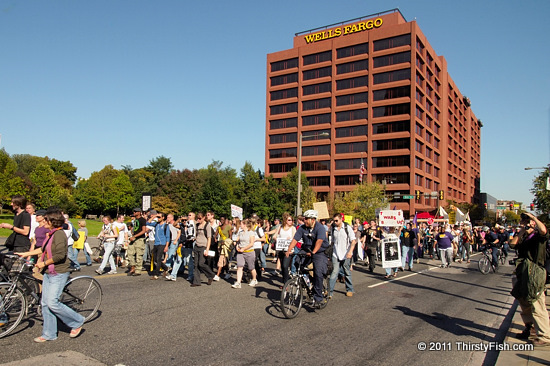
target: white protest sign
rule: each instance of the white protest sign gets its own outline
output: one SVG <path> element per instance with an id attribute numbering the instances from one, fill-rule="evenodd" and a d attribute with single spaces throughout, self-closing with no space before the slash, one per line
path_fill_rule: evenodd
<path id="1" fill-rule="evenodd" d="M 401 255 L 401 248 L 399 244 L 399 240 L 396 235 L 390 234 L 381 240 L 382 264 L 382 268 L 393 268 L 402 266 Z"/>
<path id="2" fill-rule="evenodd" d="M 386 227 L 404 226 L 404 219 L 402 210 L 386 210 L 380 211 L 379 218 L 379 226 Z"/>
<path id="3" fill-rule="evenodd" d="M 287 251 L 288 248 L 292 240 L 292 239 L 277 238 L 275 251 Z"/>
<path id="4" fill-rule="evenodd" d="M 232 217 L 238 217 L 241 221 L 243 218 L 243 210 L 242 208 L 235 205 L 231 204 L 231 213 Z"/>

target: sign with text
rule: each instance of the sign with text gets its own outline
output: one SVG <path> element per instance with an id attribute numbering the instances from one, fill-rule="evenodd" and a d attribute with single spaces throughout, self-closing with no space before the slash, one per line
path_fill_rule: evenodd
<path id="1" fill-rule="evenodd" d="M 399 244 L 399 240 L 396 235 L 390 234 L 381 240 L 382 262 L 382 268 L 393 268 L 402 266 L 401 255 L 401 249 Z"/>
<path id="2" fill-rule="evenodd" d="M 403 226 L 405 221 L 404 222 L 403 211 L 401 210 L 384 210 L 380 211 L 379 220 L 379 226 L 390 227 L 399 226 Z"/>
<path id="3" fill-rule="evenodd" d="M 292 240 L 292 239 L 277 238 L 275 251 L 287 251 L 288 248 Z"/>
<path id="4" fill-rule="evenodd" d="M 231 207 L 231 213 L 232 217 L 238 217 L 241 221 L 243 218 L 243 210 L 242 208 L 232 204 Z"/>

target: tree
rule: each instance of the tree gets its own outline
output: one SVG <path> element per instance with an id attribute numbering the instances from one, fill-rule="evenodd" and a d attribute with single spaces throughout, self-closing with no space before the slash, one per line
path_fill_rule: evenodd
<path id="1" fill-rule="evenodd" d="M 108 188 L 108 193 L 105 202 L 107 211 L 108 210 L 116 209 L 117 217 L 120 212 L 122 208 L 123 212 L 131 208 L 134 204 L 134 191 L 129 178 L 126 174 L 121 171 L 118 171 L 116 176 L 110 181 Z"/>
<path id="2" fill-rule="evenodd" d="M 173 171 L 160 182 L 158 191 L 157 192 L 159 196 L 166 196 L 177 206 L 177 210 L 173 212 L 180 214 L 186 214 L 194 209 L 193 203 L 201 189 L 202 185 L 202 182 L 197 171 L 187 169 L 183 171 Z"/>
<path id="3" fill-rule="evenodd" d="M 236 194 L 240 200 L 239 204 L 243 207 L 243 215 L 247 217 L 256 212 L 259 216 L 258 210 L 262 206 L 260 193 L 262 182 L 263 182 L 261 172 L 255 171 L 251 163 L 247 161 L 241 169 L 241 173 L 239 177 L 239 183 L 236 189 Z"/>
<path id="4" fill-rule="evenodd" d="M 550 211 L 550 191 L 547 182 L 550 172 L 550 168 L 542 171 L 533 181 L 533 186 L 530 191 L 535 197 L 533 202 L 535 206 L 536 211 L 540 214 L 539 218 L 547 227 L 550 223 L 548 214 Z"/>
<path id="5" fill-rule="evenodd" d="M 356 184 L 352 191 L 344 193 L 338 192 L 335 196 L 333 203 L 333 210 L 337 213 L 342 213 L 351 215 L 355 218 L 366 219 L 374 219 L 376 216 L 376 210 L 387 205 L 387 199 L 384 194 L 384 187 L 376 182 L 368 183 Z"/>
<path id="6" fill-rule="evenodd" d="M 37 165 L 34 170 L 30 173 L 29 177 L 32 183 L 30 194 L 31 201 L 38 207 L 42 208 L 46 208 L 54 205 L 58 205 L 63 190 L 60 186 L 55 178 L 54 172 L 47 163 L 44 162 Z"/>
<path id="7" fill-rule="evenodd" d="M 11 202 L 11 196 L 19 194 L 22 195 L 27 195 L 27 189 L 22 178 L 16 175 L 17 167 L 16 161 L 10 157 L 3 147 L 0 151 L 0 207 Z"/>
<path id="8" fill-rule="evenodd" d="M 298 170 L 296 166 L 289 174 L 281 179 L 280 197 L 284 205 L 284 211 L 291 213 L 295 213 L 297 205 L 297 192 Z M 309 182 L 306 176 L 302 173 L 301 183 L 302 187 L 301 198 L 301 207 L 303 211 L 313 208 L 313 204 L 316 200 L 315 192 L 309 187 Z"/>
<path id="9" fill-rule="evenodd" d="M 162 155 L 149 161 L 149 165 L 144 168 L 144 169 L 152 174 L 152 184 L 155 192 L 161 180 L 171 172 L 173 168 L 173 165 L 170 159 Z"/>
<path id="10" fill-rule="evenodd" d="M 177 214 L 177 213 L 179 209 L 178 205 L 174 202 L 168 197 L 164 196 L 153 196 L 152 201 L 152 207 L 156 209 L 157 211 L 166 213 L 167 214 Z"/>
<path id="11" fill-rule="evenodd" d="M 198 173 L 203 183 L 194 203 L 194 210 L 203 212 L 212 211 L 217 215 L 228 215 L 230 212 L 230 207 L 232 198 L 229 189 L 222 178 L 222 174 L 226 174 L 220 171 L 221 163 L 215 161 L 209 165 L 207 169 L 200 169 Z"/>

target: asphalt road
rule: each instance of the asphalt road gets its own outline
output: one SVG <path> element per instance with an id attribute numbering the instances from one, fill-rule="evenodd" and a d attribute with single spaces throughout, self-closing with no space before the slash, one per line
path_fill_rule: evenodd
<path id="1" fill-rule="evenodd" d="M 31 340 L 41 334 L 41 319 L 30 318 L 13 334 L 0 340 L 0 364 L 56 352 L 75 351 L 109 365 L 179 365 L 183 363 L 201 365 L 313 364 L 320 365 L 492 365 L 498 356 L 497 352 L 458 350 L 457 342 L 473 343 L 503 341 L 506 325 L 502 323 L 510 311 L 512 300 L 510 295 L 512 266 L 506 265 L 496 274 L 482 275 L 477 269 L 477 254 L 470 264 L 458 264 L 448 269 L 437 268 L 438 262 L 426 260 L 415 266 L 415 272 L 400 272 L 395 280 L 383 280 L 383 271 L 379 266 L 372 275 L 359 264 L 353 272 L 355 296 L 347 298 L 343 284 L 337 284 L 334 297 L 325 309 L 314 311 L 306 307 L 294 320 L 285 319 L 279 308 L 280 282 L 276 276 L 267 274 L 256 288 L 243 285 L 242 289 L 231 289 L 233 279 L 193 288 L 182 277 L 176 282 L 162 280 L 152 281 L 148 276 L 128 277 L 123 274 L 97 276 L 103 288 L 104 298 L 99 316 L 87 324 L 79 339 L 70 339 L 66 330 L 61 330 L 58 340 L 41 344 L 34 344 Z M 431 345 L 440 351 L 418 350 L 419 341 Z M 80 274 L 92 275 L 98 264 L 84 268 Z"/>

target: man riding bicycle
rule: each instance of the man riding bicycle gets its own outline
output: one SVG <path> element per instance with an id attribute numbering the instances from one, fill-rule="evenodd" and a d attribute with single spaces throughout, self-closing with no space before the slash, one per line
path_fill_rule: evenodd
<path id="1" fill-rule="evenodd" d="M 323 279 L 326 274 L 327 270 L 328 259 L 324 252 L 328 248 L 329 244 L 326 234 L 326 230 L 322 224 L 316 221 L 318 214 L 316 210 L 307 210 L 304 214 L 305 220 L 305 224 L 298 228 L 295 235 L 288 248 L 286 254 L 287 258 L 292 252 L 298 241 L 303 240 L 302 250 L 306 251 L 308 256 L 312 258 L 314 275 L 313 281 L 314 293 L 314 303 L 319 307 L 324 300 L 323 295 Z"/>
<path id="2" fill-rule="evenodd" d="M 497 235 L 493 232 L 490 231 L 489 227 L 485 226 L 484 225 L 483 230 L 485 233 L 485 237 L 483 241 L 483 243 L 486 247 L 487 248 L 492 248 L 492 265 L 496 268 L 498 268 L 498 247 L 500 246 L 500 242 Z"/>

